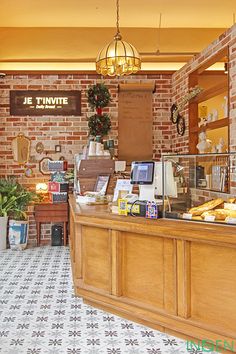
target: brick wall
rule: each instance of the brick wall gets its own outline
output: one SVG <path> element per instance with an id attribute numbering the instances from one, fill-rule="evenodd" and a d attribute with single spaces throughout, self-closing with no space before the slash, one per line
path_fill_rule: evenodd
<path id="1" fill-rule="evenodd" d="M 64 156 L 69 163 L 69 168 L 73 167 L 73 160 L 74 154 L 82 151 L 82 147 L 87 141 L 87 117 L 92 113 L 89 108 L 86 97 L 86 91 L 90 86 L 101 80 L 100 76 L 79 74 L 57 75 L 46 74 L 38 75 L 33 74 L 27 75 L 18 74 L 20 75 L 7 75 L 4 79 L 0 79 L 0 115 L 1 119 L 0 132 L 1 141 L 0 150 L 0 176 L 16 175 L 21 182 L 34 190 L 36 183 L 48 180 L 47 176 L 43 176 L 39 171 L 39 160 L 46 156 L 46 153 L 39 154 L 34 150 L 38 141 L 43 143 L 48 156 L 54 159 Z M 112 96 L 112 103 L 103 111 L 107 111 L 110 115 L 112 123 L 112 129 L 109 135 L 110 138 L 115 139 L 116 147 L 118 142 L 117 132 L 118 124 L 118 83 L 155 81 L 156 85 L 156 93 L 153 94 L 153 158 L 159 158 L 162 152 L 166 152 L 171 151 L 171 125 L 169 119 L 169 112 L 171 101 L 171 75 L 138 75 L 124 79 L 104 79 L 105 83 L 108 87 Z M 26 117 L 10 116 L 9 97 L 10 90 L 81 90 L 82 94 L 82 113 L 80 117 L 70 116 L 44 116 Z M 31 139 L 31 146 L 29 167 L 33 168 L 33 176 L 29 178 L 25 177 L 24 172 L 24 167 L 13 161 L 13 157 L 11 149 L 11 141 L 20 132 L 22 132 Z M 30 242 L 35 244 L 36 234 L 35 224 L 31 207 L 30 220 Z M 43 231 L 43 238 L 47 239 L 50 232 L 49 226 L 44 225 L 42 229 Z M 56 154 L 52 152 L 57 144 L 62 145 L 62 152 Z"/>
<path id="2" fill-rule="evenodd" d="M 5 79 L 0 79 L 0 115 L 1 119 L 0 132 L 0 176 L 16 175 L 20 182 L 34 189 L 37 182 L 48 179 L 39 172 L 39 160 L 47 154 L 37 154 L 34 147 L 38 141 L 43 143 L 48 156 L 54 159 L 64 156 L 69 161 L 69 168 L 73 166 L 73 157 L 75 153 L 81 152 L 83 146 L 87 141 L 87 118 L 91 113 L 89 109 L 85 93 L 89 86 L 101 81 L 101 77 L 93 74 L 89 75 L 80 74 L 56 75 L 35 74 L 25 75 L 7 75 Z M 192 60 L 172 76 L 167 74 L 151 75 L 137 75 L 122 79 L 104 79 L 112 95 L 112 103 L 105 109 L 111 115 L 112 127 L 109 137 L 114 139 L 117 147 L 118 109 L 118 83 L 156 81 L 156 92 L 153 96 L 153 158 L 158 159 L 162 153 L 171 151 L 181 153 L 188 153 L 188 105 L 183 112 L 186 123 L 186 131 L 183 137 L 177 136 L 176 126 L 170 123 L 170 103 L 177 102 L 189 91 L 188 75 L 201 64 L 227 45 L 229 46 L 229 84 L 230 150 L 236 151 L 236 25 L 223 34 Z M 9 90 L 26 90 L 82 90 L 82 115 L 78 117 L 69 116 L 65 117 L 44 116 L 40 117 L 11 117 L 9 113 Z M 25 177 L 23 167 L 12 160 L 11 141 L 19 132 L 24 132 L 26 136 L 31 137 L 31 160 L 29 165 L 33 170 L 33 176 L 29 178 Z M 30 220 L 30 242 L 35 243 L 36 230 L 31 207 Z M 57 144 L 63 146 L 60 154 L 51 154 Z M 46 225 L 43 229 L 43 234 L 46 239 L 51 230 Z M 236 193 L 236 182 L 232 182 L 231 193 Z"/>
<path id="3" fill-rule="evenodd" d="M 229 119 L 230 129 L 229 148 L 231 152 L 236 151 L 236 25 L 234 25 L 217 39 L 198 55 L 177 72 L 173 74 L 172 81 L 172 103 L 178 103 L 185 94 L 188 93 L 189 87 L 189 83 L 188 78 L 190 73 L 194 71 L 201 65 L 215 55 L 227 45 L 229 49 L 229 56 L 228 60 L 229 64 Z M 173 152 L 182 153 L 189 153 L 189 138 L 188 125 L 189 121 L 188 108 L 188 103 L 182 113 L 185 118 L 186 126 L 186 131 L 183 137 L 178 136 L 175 125 L 171 125 L 172 133 L 172 148 Z M 208 191 L 192 190 L 192 200 L 197 204 L 216 198 L 216 193 Z M 235 173 L 231 173 L 231 182 L 230 195 L 224 195 L 224 199 L 236 194 L 236 190 Z"/>
<path id="4" fill-rule="evenodd" d="M 236 151 L 236 25 L 234 25 L 213 42 L 205 49 L 182 68 L 180 70 L 173 74 L 172 81 L 172 102 L 178 104 L 182 97 L 188 93 L 189 87 L 189 83 L 188 78 L 189 74 L 195 70 L 206 61 L 208 61 L 211 57 L 215 55 L 227 45 L 229 48 L 229 108 L 230 130 L 230 151 Z M 173 151 L 180 153 L 189 153 L 188 121 L 188 105 L 187 105 L 182 113 L 185 118 L 186 126 L 186 131 L 183 137 L 178 136 L 176 132 L 176 127 L 172 124 L 172 140 L 173 144 L 172 147 Z"/>

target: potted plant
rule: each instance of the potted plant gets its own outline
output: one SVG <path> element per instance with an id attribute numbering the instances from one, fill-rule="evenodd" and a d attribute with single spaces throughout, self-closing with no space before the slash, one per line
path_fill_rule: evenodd
<path id="1" fill-rule="evenodd" d="M 36 193 L 29 191 L 15 180 L 15 178 L 2 178 L 0 181 L 0 250 L 6 249 L 7 224 L 8 218 L 21 220 L 25 222 L 27 220 L 27 216 L 25 212 L 30 202 L 36 198 Z M 9 236 L 9 240 L 13 241 L 11 230 L 11 222 L 10 220 Z M 27 231 L 28 227 L 23 227 L 24 231 Z M 16 238 L 16 228 L 13 233 Z M 18 238 L 19 242 L 20 241 L 24 240 L 18 237 Z M 23 237 L 22 234 L 17 233 Z"/>
<path id="2" fill-rule="evenodd" d="M 14 206 L 11 210 L 9 214 L 9 229 L 8 234 L 9 242 L 11 249 L 18 249 L 22 250 L 26 248 L 28 239 L 28 235 L 29 223 L 28 216 L 26 212 L 28 207 L 31 202 L 36 200 L 38 197 L 35 192 L 30 191 L 18 183 L 16 182 L 17 187 L 16 190 L 16 197 Z"/>
<path id="3" fill-rule="evenodd" d="M 108 114 L 102 112 L 102 109 L 108 106 L 111 101 L 111 97 L 110 93 L 108 89 L 104 83 L 97 83 L 88 89 L 87 94 L 88 102 L 91 109 L 96 109 L 96 113 L 88 118 L 89 135 L 94 137 L 98 137 L 102 138 L 103 136 L 107 135 L 111 128 L 111 122 L 110 118 Z"/>
<path id="4" fill-rule="evenodd" d="M 15 183 L 12 179 L 2 179 L 4 178 L 0 179 L 0 250 L 2 250 L 6 249 L 7 224 L 8 220 L 9 213 L 15 208 L 15 204 L 16 198 L 15 194 L 17 187 Z"/>

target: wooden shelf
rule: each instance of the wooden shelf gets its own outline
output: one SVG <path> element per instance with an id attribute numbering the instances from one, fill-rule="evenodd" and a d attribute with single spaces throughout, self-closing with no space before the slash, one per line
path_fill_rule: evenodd
<path id="1" fill-rule="evenodd" d="M 220 83 L 208 89 L 201 92 L 197 97 L 192 100 L 192 103 L 200 103 L 206 101 L 211 98 L 221 94 L 225 92 L 227 94 L 228 85 L 227 81 L 224 83 Z"/>
<path id="2" fill-rule="evenodd" d="M 209 130 L 213 130 L 228 126 L 228 117 L 220 119 L 219 119 L 215 121 L 205 124 L 207 125 L 203 125 L 200 127 L 193 127 L 190 129 L 192 133 L 197 132 L 205 131 Z"/>
<path id="3" fill-rule="evenodd" d="M 189 74 L 189 87 L 193 87 L 197 85 L 203 87 L 203 91 L 196 97 L 191 100 L 189 104 L 189 152 L 192 154 L 198 154 L 197 145 L 199 141 L 198 133 L 206 131 L 212 131 L 216 130 L 216 133 L 218 133 L 217 129 L 224 127 L 227 132 L 224 139 L 229 141 L 229 117 L 225 117 L 205 124 L 199 127 L 199 105 L 203 106 L 205 105 L 211 112 L 215 107 L 215 110 L 221 106 L 223 106 L 220 101 L 225 101 L 223 105 L 227 104 L 229 109 L 229 105 L 227 101 L 223 100 L 223 96 L 229 97 L 229 85 L 227 73 L 221 72 L 220 76 L 216 71 L 209 76 L 209 72 L 205 70 L 215 63 L 220 61 L 227 62 L 228 54 L 228 47 L 226 47 L 210 58 L 203 63 L 193 72 Z M 214 102 L 208 100 L 217 98 Z M 218 140 L 217 136 L 213 139 L 212 135 L 212 140 Z"/>

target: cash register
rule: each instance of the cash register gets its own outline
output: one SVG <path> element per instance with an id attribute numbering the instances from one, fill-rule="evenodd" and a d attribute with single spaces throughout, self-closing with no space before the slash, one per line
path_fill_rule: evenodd
<path id="1" fill-rule="evenodd" d="M 177 186 L 174 178 L 172 164 L 170 161 L 161 162 L 163 161 L 156 162 L 152 161 L 133 161 L 131 167 L 131 184 L 137 184 L 139 187 L 139 197 L 136 195 L 129 194 L 125 197 L 130 205 L 129 209 L 131 214 L 137 214 L 141 216 L 145 216 L 146 212 L 146 205 L 150 202 L 154 202 L 158 205 L 160 210 L 163 203 L 163 190 L 165 191 L 165 195 L 170 210 L 170 204 L 167 196 L 173 197 L 177 197 Z M 136 213 L 132 211 L 135 205 L 140 207 L 135 210 L 140 210 Z"/>

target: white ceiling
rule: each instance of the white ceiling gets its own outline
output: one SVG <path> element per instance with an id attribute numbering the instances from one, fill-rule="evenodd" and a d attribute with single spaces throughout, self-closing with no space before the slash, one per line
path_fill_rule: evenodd
<path id="1" fill-rule="evenodd" d="M 115 26 L 116 8 L 116 0 L 21 0 L 0 0 L 0 15 L 1 13 L 0 27 L 111 27 Z M 123 27 L 157 27 L 159 20 L 159 14 L 162 13 L 162 27 L 217 28 L 228 28 L 232 26 L 233 22 L 233 13 L 236 13 L 236 0 L 149 0 L 120 0 L 120 25 Z"/>

